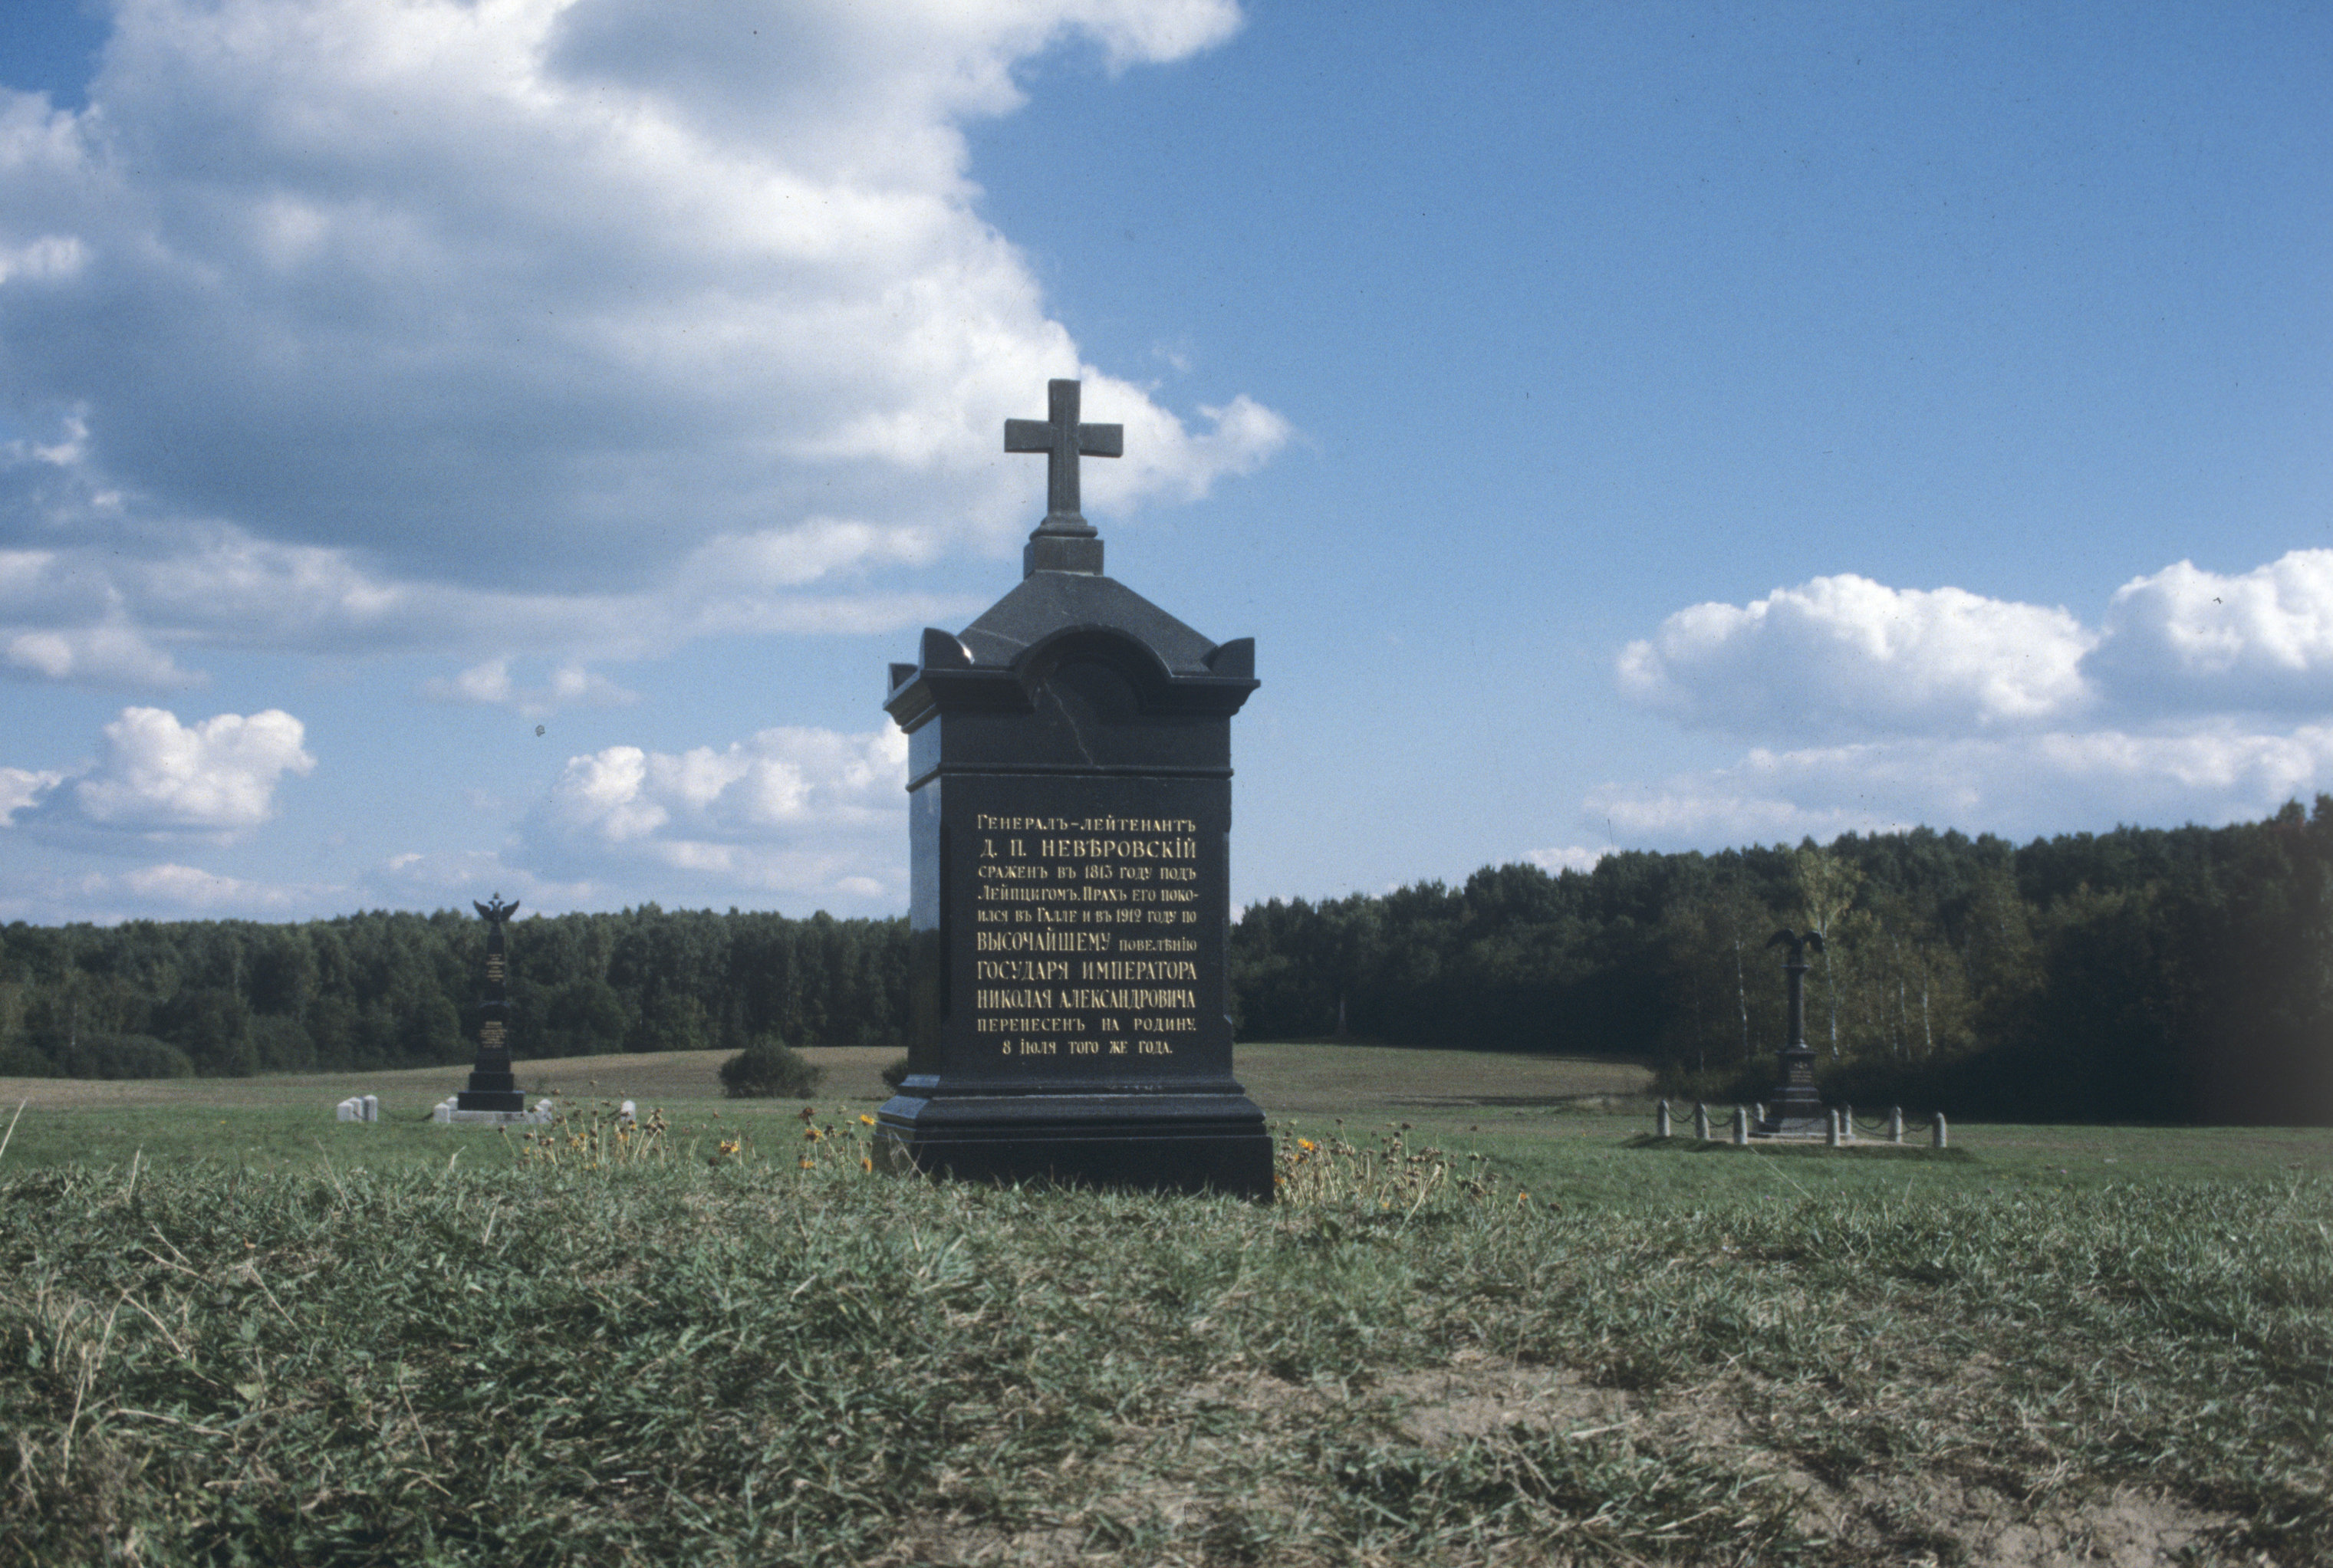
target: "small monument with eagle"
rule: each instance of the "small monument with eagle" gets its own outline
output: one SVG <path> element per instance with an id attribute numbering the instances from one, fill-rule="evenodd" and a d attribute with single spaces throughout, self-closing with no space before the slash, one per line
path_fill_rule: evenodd
<path id="1" fill-rule="evenodd" d="M 484 982 L 480 998 L 476 1055 L 467 1087 L 437 1107 L 432 1118 L 438 1121 L 488 1123 L 547 1123 L 550 1119 L 550 1102 L 544 1099 L 531 1110 L 517 1085 L 509 1046 L 508 958 L 504 924 L 519 907 L 517 900 L 504 904 L 497 890 L 490 903 L 473 904 L 487 925 Z"/>

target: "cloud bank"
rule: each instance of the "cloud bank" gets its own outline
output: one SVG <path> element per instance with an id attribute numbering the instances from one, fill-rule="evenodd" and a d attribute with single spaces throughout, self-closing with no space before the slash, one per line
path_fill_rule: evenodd
<path id="1" fill-rule="evenodd" d="M 2305 550 L 2233 577 L 2180 562 L 2116 589 L 2095 628 L 2064 609 L 1983 598 L 1956 588 L 1898 589 L 1851 576 L 1819 578 L 1742 607 L 1706 603 L 1680 611 L 1618 656 L 1615 677 L 1624 697 L 1688 726 L 1759 742 L 1738 764 L 1643 785 L 1608 784 L 1588 798 L 1587 816 L 1644 840 L 1677 843 L 1816 837 L 1926 825 L 2021 835 L 2136 820 L 2224 821 L 2268 814 L 2287 799 L 2333 789 L 2333 550 Z"/>
<path id="2" fill-rule="evenodd" d="M 1034 412 L 1048 377 L 1082 375 L 1089 416 L 1127 425 L 1127 459 L 1094 467 L 1088 499 L 1102 513 L 1195 497 L 1266 460 L 1289 434 L 1282 417 L 1243 396 L 1183 418 L 1080 360 L 1020 253 L 979 216 L 961 126 L 1018 106 L 1015 68 L 1051 49 L 1081 43 L 1118 70 L 1180 60 L 1228 38 L 1240 22 L 1230 0 L 1006 0 L 986 5 L 746 4 L 679 8 L 638 0 L 123 0 L 85 110 L 67 114 L 36 96 L 0 92 L 0 674 L 164 690 L 198 680 L 201 647 L 334 651 L 442 645 L 489 662 L 523 647 L 551 659 L 648 654 L 717 632 L 897 629 L 954 607 L 880 584 L 886 570 L 1009 549 L 1034 521 L 1027 478 L 997 450 L 1001 420 Z"/>

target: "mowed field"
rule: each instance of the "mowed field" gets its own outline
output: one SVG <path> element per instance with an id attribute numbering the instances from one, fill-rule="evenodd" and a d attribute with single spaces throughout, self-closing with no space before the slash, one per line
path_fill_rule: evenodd
<path id="1" fill-rule="evenodd" d="M 1238 1047 L 1237 1069 L 1251 1094 L 1272 1107 L 1304 1114 L 1348 1114 L 1383 1105 L 1557 1108 L 1592 1099 L 1642 1097 L 1650 1084 L 1647 1069 L 1625 1061 L 1375 1047 L 1263 1043 Z M 23 1099 L 53 1111 L 140 1104 L 266 1108 L 333 1104 L 350 1095 L 374 1093 L 402 1114 L 418 1114 L 466 1085 L 466 1065 L 401 1071 L 123 1082 L 0 1077 L 0 1102 L 12 1106 Z M 667 1105 L 721 1098 L 717 1072 L 725 1053 L 704 1051 L 556 1058 L 518 1064 L 520 1081 L 528 1093 L 572 1097 L 606 1095 Z M 847 1099 L 888 1098 L 879 1072 L 902 1053 L 898 1047 L 811 1047 L 802 1054 L 827 1072 L 820 1093 Z"/>
<path id="2" fill-rule="evenodd" d="M 1484 1155 L 1522 1182 L 1552 1194 L 1642 1196 L 1646 1164 L 1626 1144 L 1652 1127 L 1649 1072 L 1629 1061 L 1369 1046 L 1259 1043 L 1238 1047 L 1236 1073 L 1281 1132 L 1316 1136 L 1339 1130 L 1365 1141 L 1407 1124 L 1409 1143 Z M 125 1082 L 0 1077 L 0 1128 L 23 1107 L 5 1157 L 12 1165 L 190 1159 L 269 1165 L 322 1158 L 389 1165 L 460 1158 L 472 1165 L 508 1161 L 510 1143 L 488 1130 L 429 1123 L 428 1109 L 466 1083 L 466 1066 L 407 1071 Z M 2333 1131 L 2320 1129 L 1960 1126 L 1954 1141 L 1983 1162 L 1948 1179 L 1986 1188 L 2019 1181 L 2054 1187 L 2116 1181 L 2141 1172 L 2207 1176 L 2333 1171 Z M 520 1063 L 519 1076 L 528 1095 L 551 1096 L 571 1116 L 630 1099 L 643 1111 L 662 1107 L 679 1137 L 792 1140 L 803 1101 L 723 1099 L 716 1076 L 723 1052 L 596 1056 Z M 810 1103 L 836 1114 L 869 1112 L 890 1095 L 878 1074 L 901 1053 L 888 1047 L 816 1047 L 802 1054 L 826 1074 Z M 1705 1179 L 1723 1191 L 1743 1184 L 1860 1187 L 1874 1178 L 1866 1162 L 1759 1145 L 1749 1157 L 1788 1162 L 1783 1176 L 1713 1168 Z M 383 1102 L 380 1124 L 337 1123 L 331 1109 L 344 1096 L 370 1093 Z M 1705 1178 L 1678 1175 L 1657 1184 L 1690 1192 Z M 1722 1144 L 1702 1152 L 1719 1162 L 1742 1156 Z M 1676 1126 L 1689 1125 L 1688 1107 L 1676 1107 Z"/>
<path id="3" fill-rule="evenodd" d="M 808 1103 L 719 1099 L 715 1052 L 523 1063 L 521 1080 L 570 1118 L 553 1144 L 423 1120 L 464 1072 L 131 1084 L 1 1084 L 0 1238 L 0 1563 L 1339 1564 L 1627 1563 L 2321 1564 L 2333 1550 L 2333 1130 L 1955 1126 L 1953 1149 L 1752 1147 L 1653 1141 L 1645 1074 L 1630 1064 L 1341 1046 L 1243 1046 L 1237 1070 L 1274 1119 L 1288 1182 L 1278 1203 L 975 1187 L 869 1174 L 865 1125 L 895 1050 L 810 1051 L 830 1076 Z M 606 1138 L 605 1113 L 622 1098 L 664 1111 L 673 1133 L 648 1151 Z M 368 1091 L 386 1102 L 380 1124 L 335 1123 L 332 1103 Z"/>

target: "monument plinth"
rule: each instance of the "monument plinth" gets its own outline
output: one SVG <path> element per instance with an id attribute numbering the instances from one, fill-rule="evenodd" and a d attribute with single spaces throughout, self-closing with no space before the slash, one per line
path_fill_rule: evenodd
<path id="1" fill-rule="evenodd" d="M 886 710 L 909 736 L 911 994 L 907 1077 L 878 1115 L 878 1146 L 888 1165 L 974 1179 L 1046 1179 L 1270 1196 L 1272 1149 L 1262 1113 L 1234 1078 L 1226 957 L 1231 796 L 1230 721 L 1255 689 L 1252 638 L 1217 645 L 1102 573 L 1102 540 L 1079 512 L 1078 459 L 1121 454 L 1121 427 L 1079 424 L 1079 383 L 1052 381 L 1049 421 L 1008 421 L 1005 449 L 1049 454 L 1049 511 L 1024 550 L 1024 580 L 960 634 L 926 629 L 916 664 L 893 664 Z"/>
<path id="2" fill-rule="evenodd" d="M 1757 1137 L 1825 1138 L 1830 1128 L 1829 1115 L 1821 1101 L 1813 1073 L 1814 1053 L 1805 1040 L 1803 996 L 1807 951 L 1821 951 L 1825 944 L 1819 933 L 1811 930 L 1800 935 L 1783 929 L 1770 938 L 1767 946 L 1787 945 L 1789 952 L 1785 964 L 1788 1007 L 1788 1041 L 1780 1053 L 1782 1079 L 1755 1130 Z"/>
<path id="3" fill-rule="evenodd" d="M 466 1089 L 457 1095 L 457 1108 L 462 1111 L 522 1114 L 527 1111 L 524 1096 L 518 1089 L 508 1042 L 507 954 L 504 925 L 519 906 L 516 901 L 504 905 L 496 893 L 491 904 L 473 904 L 488 926 L 475 1061 Z"/>

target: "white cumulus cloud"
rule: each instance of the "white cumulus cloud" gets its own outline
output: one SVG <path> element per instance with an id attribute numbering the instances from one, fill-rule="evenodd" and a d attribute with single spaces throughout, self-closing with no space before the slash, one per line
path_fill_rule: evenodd
<path id="1" fill-rule="evenodd" d="M 1082 376 L 1087 417 L 1127 425 L 1127 458 L 1094 466 L 1087 494 L 1099 513 L 1194 497 L 1263 461 L 1289 437 L 1283 418 L 1244 395 L 1178 416 L 1135 383 L 1084 363 L 1020 253 L 981 216 L 962 127 L 1019 106 L 1016 69 L 1054 47 L 1094 47 L 1114 71 L 1186 58 L 1237 30 L 1233 0 L 841 0 L 668 5 L 647 0 L 123 0 L 83 111 L 0 91 L 0 379 L 37 433 L 0 450 L 0 549 L 27 557 L 28 572 L 0 571 L 0 651 L 24 676 L 168 685 L 185 677 L 157 648 L 459 646 L 466 658 L 620 656 L 725 630 L 897 629 L 931 607 L 874 578 L 957 553 L 1004 553 L 1041 511 L 1028 464 L 1000 452 L 1002 420 L 1041 412 L 1048 378 Z"/>
<path id="2" fill-rule="evenodd" d="M 2095 630 L 2064 609 L 1982 598 L 1956 588 L 1897 589 L 1850 576 L 1819 578 L 1743 607 L 1706 603 L 1671 615 L 1652 637 L 1628 644 L 1616 663 L 1623 694 L 1687 724 L 1727 732 L 1757 743 L 1737 762 L 1648 783 L 1604 785 L 1584 802 L 1583 817 L 1647 842 L 1684 845 L 1887 830 L 1917 824 L 2026 835 L 2132 822 L 2256 818 L 2333 784 L 2333 550 L 2306 550 L 2233 577 L 2180 562 L 2114 591 Z"/>
<path id="3" fill-rule="evenodd" d="M 220 910 L 240 912 L 254 908 L 283 909 L 300 902 L 302 890 L 270 885 L 175 863 L 165 863 L 139 867 L 111 878 L 115 886 L 146 904 L 186 910 Z"/>
<path id="4" fill-rule="evenodd" d="M 1580 846 L 1568 846 L 1526 850 L 1523 858 L 1551 875 L 1568 870 L 1584 873 L 1591 872 L 1606 855 L 1612 852 L 1610 847 L 1590 848 Z"/>
<path id="5" fill-rule="evenodd" d="M 513 677 L 508 658 L 498 658 L 465 669 L 454 677 L 435 679 L 424 684 L 424 694 L 437 701 L 503 707 L 529 718 L 544 716 L 569 706 L 612 707 L 633 703 L 638 697 L 605 675 L 573 664 L 556 667 L 540 685 L 522 685 Z"/>
<path id="6" fill-rule="evenodd" d="M 2229 821 L 2267 817 L 2287 800 L 2333 789 L 2333 726 L 2301 726 L 2286 732 L 2262 732 L 2223 720 L 2152 733 L 2107 729 L 2012 737 L 1907 738 L 1788 750 L 1753 749 L 1736 764 L 1641 784 L 1609 783 L 1590 793 L 1584 812 L 1637 843 L 1669 846 L 1833 837 L 1843 832 L 1887 832 L 1922 825 L 2022 837 L 2128 822 Z"/>
<path id="7" fill-rule="evenodd" d="M 245 716 L 226 712 L 187 726 L 167 710 L 130 706 L 104 728 L 96 763 L 51 792 L 45 805 L 52 811 L 62 808 L 79 824 L 114 831 L 232 834 L 259 827 L 273 815 L 274 790 L 283 775 L 310 773 L 316 760 L 302 749 L 303 725 L 279 709 Z"/>
<path id="8" fill-rule="evenodd" d="M 34 770 L 10 767 L 0 767 L 0 825 L 11 824 L 15 814 L 38 805 L 66 776 L 63 772 Z"/>
<path id="9" fill-rule="evenodd" d="M 180 669 L 168 652 L 156 648 L 133 627 L 116 623 L 52 629 L 21 631 L 5 640 L 5 663 L 14 674 L 36 675 L 46 680 L 106 686 L 169 689 L 202 684 L 202 676 Z"/>
<path id="10" fill-rule="evenodd" d="M 2246 573 L 2229 577 L 2200 569 L 2184 560 L 2126 584 L 2112 597 L 2104 619 L 2104 637 L 2089 661 L 2089 671 L 2122 706 L 2141 711 L 2240 708 L 2322 712 L 2333 707 L 2333 550 L 2299 550 Z"/>
<path id="11" fill-rule="evenodd" d="M 672 754 L 621 745 L 570 760 L 547 797 L 527 818 L 516 862 L 535 874 L 580 883 L 647 866 L 670 877 L 678 897 L 776 894 L 861 904 L 895 901 L 903 894 L 907 737 L 892 728 L 852 735 L 812 727 L 770 729 L 719 750 L 707 746 Z"/>
<path id="12" fill-rule="evenodd" d="M 1623 695 L 1689 725 L 1746 734 L 1840 735 L 1877 732 L 1983 731 L 2064 720 L 2089 700 L 2079 666 L 2097 638 L 2066 610 L 1983 598 L 1957 588 L 1899 589 L 1848 573 L 1781 589 L 1743 607 L 1707 602 L 1670 615 L 1652 637 L 1629 643 L 1619 656 L 1617 673 Z"/>

